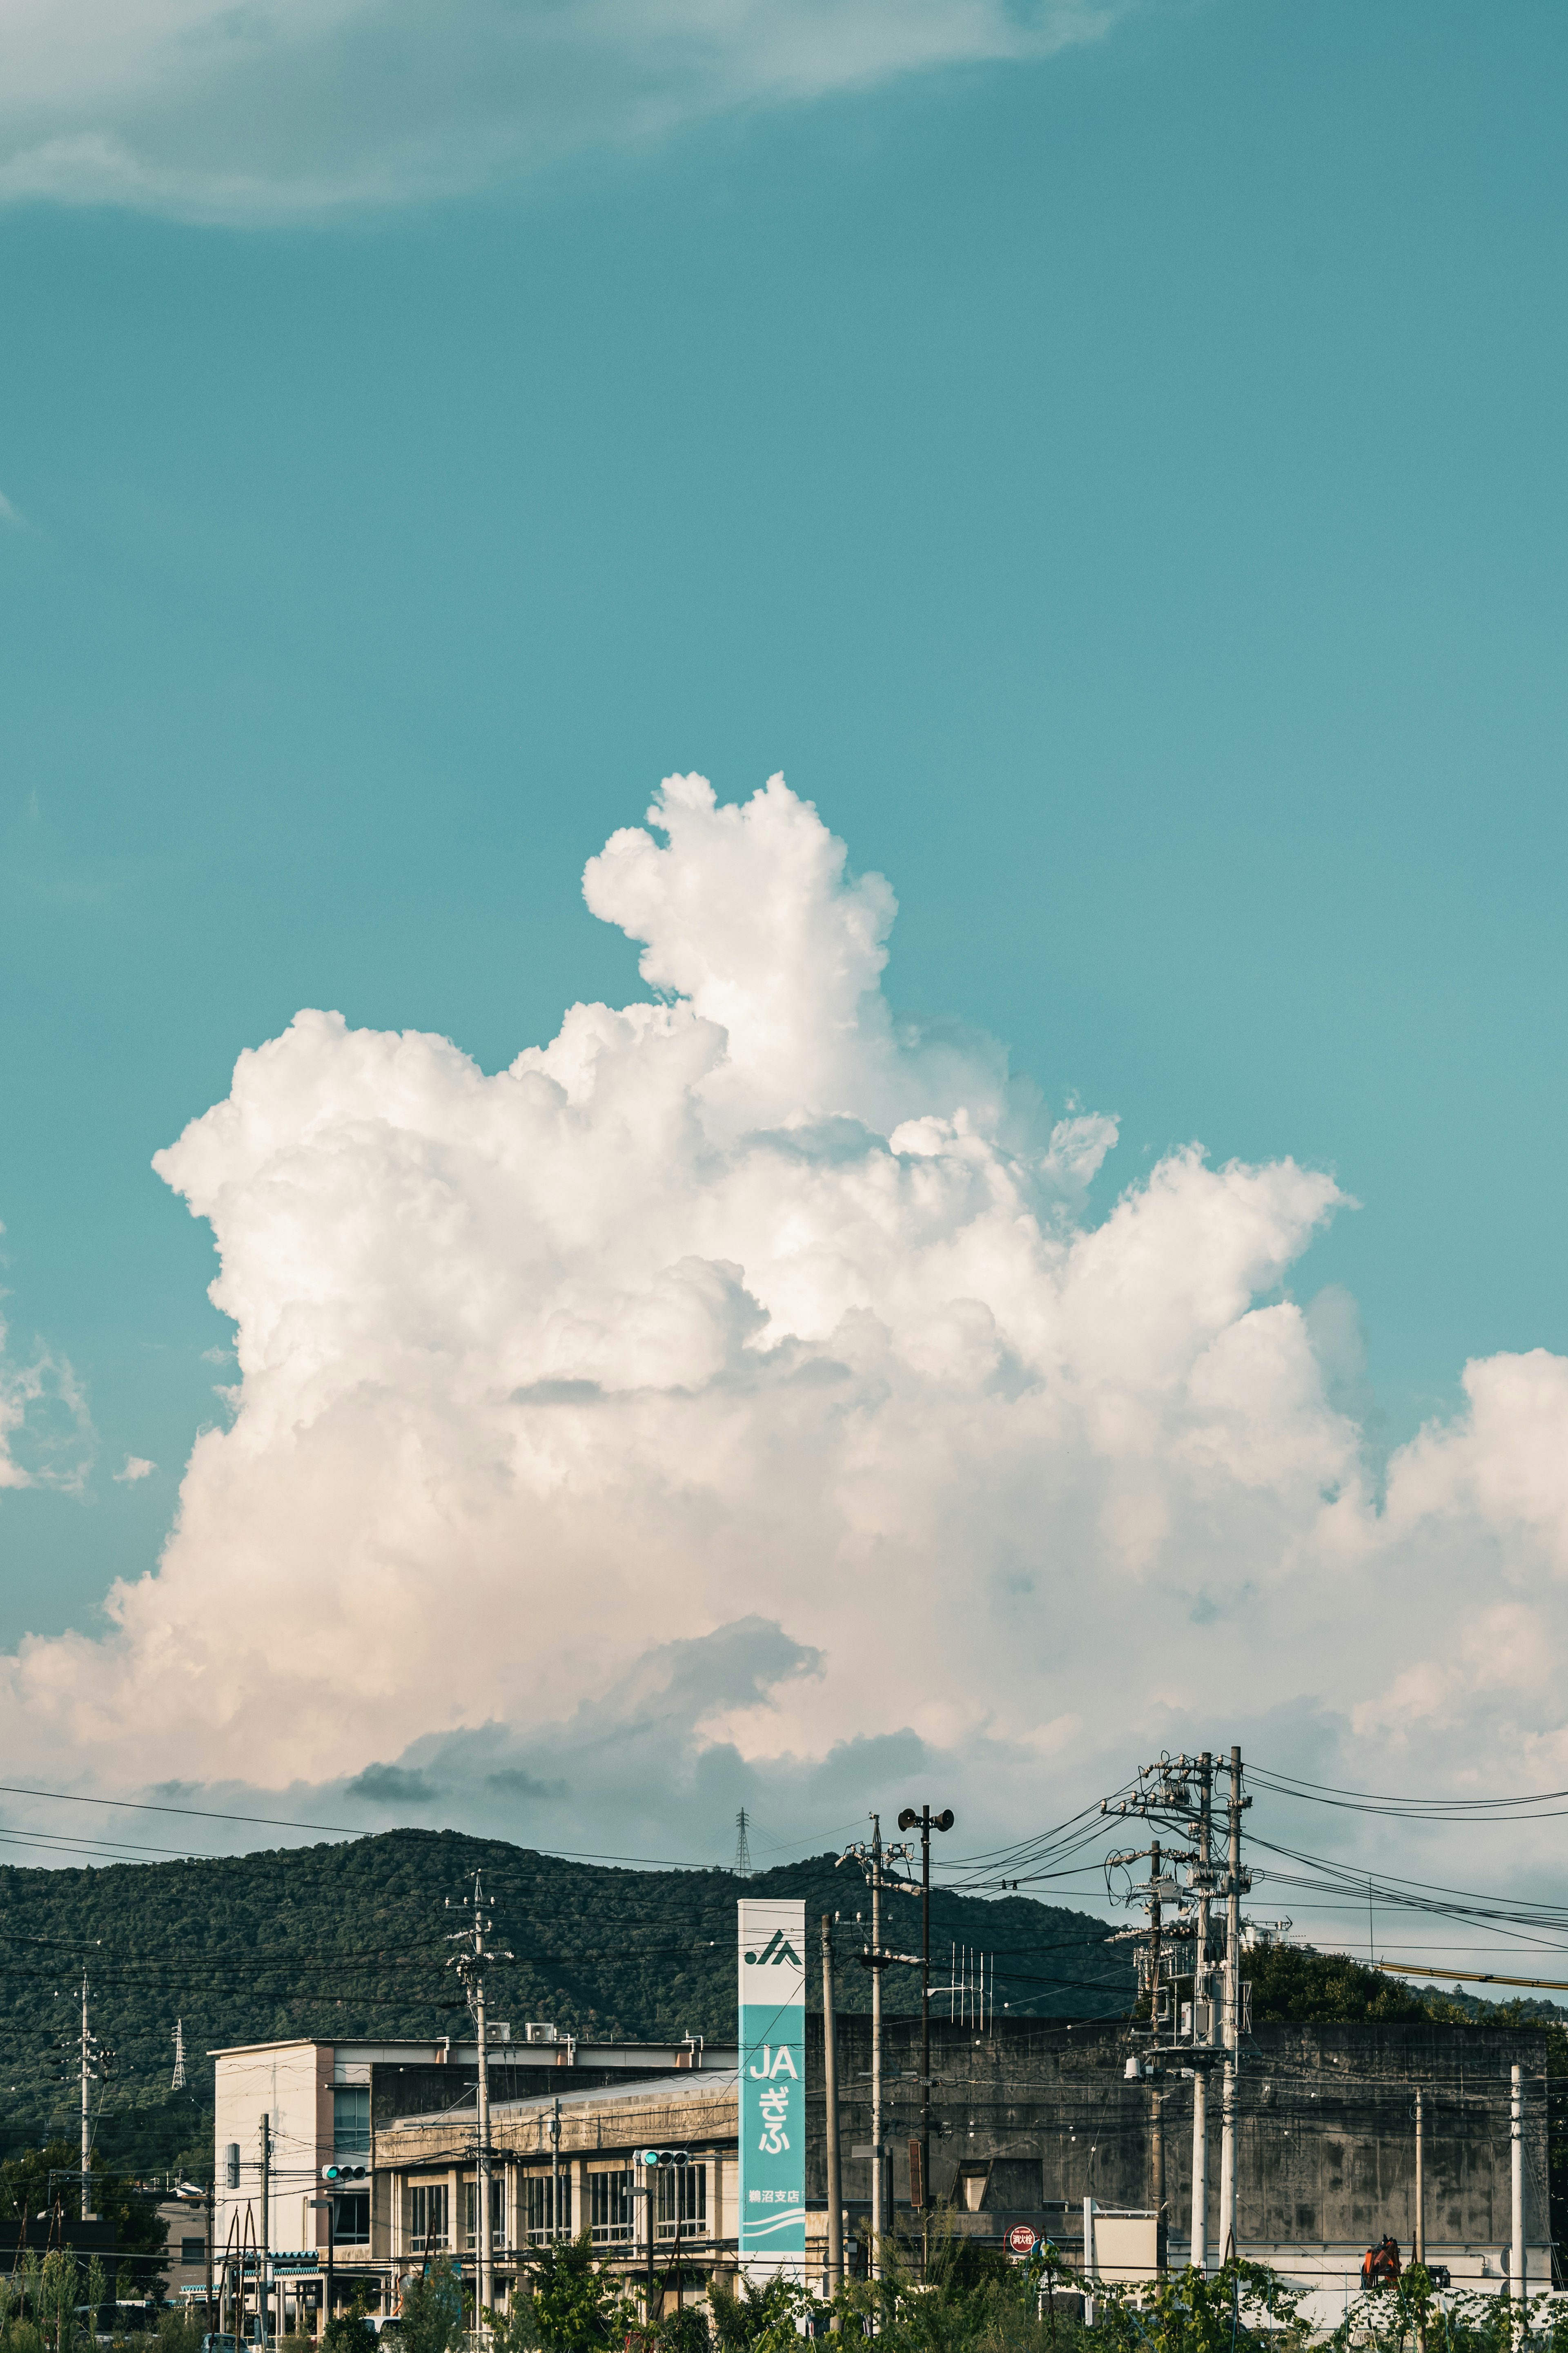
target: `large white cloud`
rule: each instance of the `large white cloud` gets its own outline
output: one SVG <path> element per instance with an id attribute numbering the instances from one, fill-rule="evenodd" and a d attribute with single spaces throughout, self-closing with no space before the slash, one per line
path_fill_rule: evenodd
<path id="1" fill-rule="evenodd" d="M 742 106 L 809 99 L 942 64 L 1037 56 L 1100 33 L 1127 0 L 0 0 L 0 199 L 121 204 L 211 220 L 276 220 L 462 193 L 591 145 L 655 139 L 687 121 Z"/>
<path id="2" fill-rule="evenodd" d="M 1463 1776 L 1480 1739 L 1489 1788 L 1561 1767 L 1568 1525 L 1568 1364 L 1541 1353 L 1469 1366 L 1466 1411 L 1395 1455 L 1379 1491 L 1353 1416 L 1353 1319 L 1337 1294 L 1304 1313 L 1283 1290 L 1289 1269 L 1342 1198 L 1331 1178 L 1289 1162 L 1213 1168 L 1195 1147 L 1172 1155 L 1097 1217 L 1086 1191 L 1116 1134 L 1107 1118 L 1048 1118 L 989 1040 L 900 1026 L 880 987 L 895 902 L 777 777 L 741 807 L 685 777 L 587 867 L 589 906 L 643 943 L 648 1002 L 573 1007 L 554 1040 L 489 1077 L 444 1038 L 355 1030 L 318 1011 L 238 1062 L 230 1092 L 156 1162 L 216 1236 L 240 1369 L 230 1425 L 198 1439 L 159 1570 L 115 1591 L 111 1636 L 30 1641 L 7 1669 L 5 1708 L 32 1756 L 122 1783 L 170 1777 L 333 1787 L 397 1809 L 456 1789 L 540 1841 L 654 1840 L 670 1794 L 768 1770 L 804 1806 L 854 1812 L 885 1776 L 938 1757 L 976 1827 L 1049 1819 L 1160 1740 L 1265 1735 L 1276 1753 L 1349 1775 Z"/>

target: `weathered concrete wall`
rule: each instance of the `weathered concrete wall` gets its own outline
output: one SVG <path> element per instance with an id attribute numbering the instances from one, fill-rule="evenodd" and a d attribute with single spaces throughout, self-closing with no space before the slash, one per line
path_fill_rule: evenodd
<path id="1" fill-rule="evenodd" d="M 1527 2195 L 1534 2210 L 1530 2237 L 1543 2239 L 1547 2168 L 1543 2033 L 1540 2029 L 1373 2025 L 1259 2027 L 1245 2047 L 1238 2100 L 1238 2234 L 1244 2245 L 1363 2243 L 1387 2230 L 1408 2247 L 1414 2230 L 1414 2087 L 1426 2093 L 1426 2229 L 1430 2242 L 1500 2246 L 1510 2234 L 1509 2067 L 1520 2063 L 1526 2075 Z M 1149 2048 L 1121 2023 L 1077 2025 L 1003 2019 L 986 2035 L 944 2022 L 932 2027 L 933 2190 L 950 2195 L 963 2168 L 988 2167 L 982 2213 L 1043 2220 L 1058 2237 L 1077 2235 L 1086 2194 L 1109 2207 L 1152 2203 L 1152 2083 L 1124 2080 L 1126 2057 Z M 919 2023 L 902 2019 L 884 2025 L 885 2135 L 894 2147 L 894 2199 L 909 2200 L 908 2138 L 920 2131 Z M 869 2162 L 847 2158 L 852 2144 L 870 2141 L 868 2020 L 839 2018 L 838 2057 L 847 2201 L 869 2202 Z M 1189 2235 L 1193 2086 L 1173 2053 L 1161 2063 L 1166 2208 L 1173 2246 Z M 808 2017 L 808 2198 L 825 2197 L 821 2017 Z M 1209 2094 L 1209 2243 L 1218 2254 L 1219 2086 L 1214 2076 Z"/>

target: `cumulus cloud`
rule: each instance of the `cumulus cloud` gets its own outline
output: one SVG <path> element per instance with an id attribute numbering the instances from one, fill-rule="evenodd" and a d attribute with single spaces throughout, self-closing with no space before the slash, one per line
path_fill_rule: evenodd
<path id="1" fill-rule="evenodd" d="M 135 1456 L 128 1453 L 122 1468 L 113 1475 L 117 1483 L 134 1484 L 153 1474 L 158 1467 L 151 1460 Z"/>
<path id="2" fill-rule="evenodd" d="M 642 944 L 646 1001 L 572 1007 L 553 1039 L 490 1077 L 443 1037 L 358 1030 L 318 1010 L 237 1061 L 231 1090 L 155 1162 L 216 1236 L 239 1369 L 231 1423 L 197 1440 L 158 1571 L 114 1589 L 109 1637 L 29 1641 L 6 1666 L 0 1695 L 12 1741 L 121 1782 L 193 1775 L 325 1792 L 369 1824 L 401 1806 L 555 1844 L 669 1853 L 672 1820 L 719 1823 L 764 1788 L 792 1819 L 829 1828 L 935 1774 L 975 1835 L 1057 1818 L 1155 1747 L 1240 1737 L 1327 1779 L 1450 1786 L 1484 1752 L 1489 1787 L 1563 1771 L 1568 1509 L 1568 1363 L 1540 1352 L 1471 1364 L 1462 1409 L 1383 1462 L 1368 1446 L 1358 1324 L 1345 1293 L 1293 1300 L 1289 1270 L 1345 1198 L 1332 1177 L 1289 1161 L 1213 1166 L 1195 1144 L 1173 1154 L 1100 1211 L 1091 1188 L 1117 1138 L 1112 1118 L 1079 1111 L 1054 1119 L 991 1039 L 900 1021 L 882 987 L 896 902 L 780 779 L 729 807 L 699 777 L 678 777 L 587 866 L 587 903 Z"/>
<path id="3" fill-rule="evenodd" d="M 462 193 L 591 146 L 650 142 L 695 119 L 749 106 L 805 100 L 946 64 L 1035 57 L 1100 35 L 1128 0 L 262 0 L 240 12 L 223 0 L 11 0 L 0 13 L 0 199 L 122 204 L 197 218 L 239 221 L 284 219 Z"/>

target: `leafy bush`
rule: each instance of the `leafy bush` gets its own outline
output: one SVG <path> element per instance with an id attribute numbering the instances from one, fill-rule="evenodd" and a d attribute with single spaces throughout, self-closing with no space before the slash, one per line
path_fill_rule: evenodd
<path id="1" fill-rule="evenodd" d="M 700 2306 L 688 2305 L 664 2315 L 651 2333 L 653 2342 L 661 2348 L 669 2348 L 669 2353 L 710 2353 L 710 2342 L 708 2318 Z"/>

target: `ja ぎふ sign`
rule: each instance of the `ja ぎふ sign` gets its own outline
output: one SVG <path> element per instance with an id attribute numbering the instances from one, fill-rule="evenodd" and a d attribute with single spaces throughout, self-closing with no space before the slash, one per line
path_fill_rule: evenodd
<path id="1" fill-rule="evenodd" d="M 742 1901 L 738 1905 L 741 2198 L 740 2252 L 776 2267 L 805 2261 L 805 1903 Z"/>

